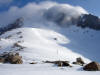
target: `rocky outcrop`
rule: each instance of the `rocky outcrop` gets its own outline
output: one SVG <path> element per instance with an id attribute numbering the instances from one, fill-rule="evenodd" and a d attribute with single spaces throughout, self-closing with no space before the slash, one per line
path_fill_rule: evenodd
<path id="1" fill-rule="evenodd" d="M 85 63 L 81 57 L 77 58 L 76 57 L 76 62 L 73 62 L 73 64 L 75 64 L 83 66 Z"/>
<path id="2" fill-rule="evenodd" d="M 72 67 L 69 63 L 69 61 L 45 61 L 45 63 L 52 63 L 60 67 L 66 67 L 67 66 Z"/>
<path id="3" fill-rule="evenodd" d="M 5 63 L 18 64 L 22 64 L 23 63 L 22 58 L 23 57 L 18 54 L 20 53 L 14 53 L 16 54 L 12 53 L 4 53 L 6 54 L 2 54 L 0 57 L 0 61 L 1 63 Z"/>
<path id="4" fill-rule="evenodd" d="M 19 41 L 15 43 L 14 44 L 12 47 L 13 48 L 17 48 L 15 47 L 20 48 L 16 51 L 24 50 L 22 49 L 27 48 L 25 47 L 20 45 L 20 42 L 22 41 Z"/>
<path id="5" fill-rule="evenodd" d="M 68 62 L 64 61 L 56 61 L 55 64 L 60 67 L 64 67 L 67 66 L 72 67 Z"/>
<path id="6" fill-rule="evenodd" d="M 77 26 L 84 28 L 89 28 L 97 30 L 100 30 L 100 18 L 91 14 L 83 14 L 82 17 L 81 15 L 77 24 Z"/>
<path id="7" fill-rule="evenodd" d="M 100 71 L 100 64 L 96 62 L 92 62 L 88 64 L 83 67 L 83 70 L 90 71 Z"/>
<path id="8" fill-rule="evenodd" d="M 10 61 L 8 61 L 12 64 L 22 64 L 23 63 L 22 58 L 23 57 L 19 56 L 19 53 L 14 54 L 16 55 L 10 56 Z"/>

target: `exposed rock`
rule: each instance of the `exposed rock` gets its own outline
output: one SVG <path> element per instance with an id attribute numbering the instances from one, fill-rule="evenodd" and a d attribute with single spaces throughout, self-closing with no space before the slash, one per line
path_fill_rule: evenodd
<path id="1" fill-rule="evenodd" d="M 15 64 L 22 64 L 23 63 L 22 58 L 23 57 L 18 55 L 20 54 L 16 53 L 15 55 L 11 57 L 11 59 L 10 63 Z"/>
<path id="2" fill-rule="evenodd" d="M 16 47 L 23 47 L 19 45 L 19 43 L 14 43 L 13 48 Z"/>
<path id="3" fill-rule="evenodd" d="M 83 60 L 81 59 L 83 58 L 78 57 L 80 58 L 76 58 L 76 62 L 73 62 L 73 64 L 77 64 L 83 66 L 85 64 Z"/>
<path id="4" fill-rule="evenodd" d="M 68 62 L 64 61 L 57 61 L 54 63 L 58 65 L 56 66 L 62 67 L 67 66 L 72 67 Z"/>
<path id="5" fill-rule="evenodd" d="M 73 62 L 73 64 L 79 64 L 80 65 L 78 62 Z"/>
<path id="6" fill-rule="evenodd" d="M 0 63 L 5 63 L 5 58 L 0 57 Z"/>
<path id="7" fill-rule="evenodd" d="M 51 63 L 55 64 L 60 67 L 62 67 L 67 66 L 72 67 L 69 63 L 69 61 L 45 61 L 45 63 Z"/>
<path id="8" fill-rule="evenodd" d="M 82 64 L 85 64 L 82 58 L 81 59 L 80 57 L 76 59 L 77 61 L 78 62 Z"/>
<path id="9" fill-rule="evenodd" d="M 23 32 L 18 31 L 20 32 L 15 33 L 17 34 L 18 34 L 18 35 L 22 33 Z"/>
<path id="10" fill-rule="evenodd" d="M 29 64 L 38 64 L 36 62 L 32 62 Z"/>
<path id="11" fill-rule="evenodd" d="M 100 71 L 100 64 L 96 62 L 92 62 L 88 64 L 83 67 L 83 70 L 90 71 Z"/>
<path id="12" fill-rule="evenodd" d="M 27 48 L 22 46 L 18 43 L 20 42 L 22 41 L 20 41 L 16 43 L 15 42 L 12 48 L 18 47 L 19 48 L 18 51 L 23 50 L 21 49 Z"/>
<path id="13" fill-rule="evenodd" d="M 54 63 L 56 61 L 42 61 L 45 63 Z"/>
<path id="14" fill-rule="evenodd" d="M 5 63 L 18 64 L 22 64 L 23 63 L 22 58 L 22 56 L 19 56 L 19 53 L 13 54 L 15 53 L 5 53 L 0 56 L 1 58 L 1 62 Z"/>

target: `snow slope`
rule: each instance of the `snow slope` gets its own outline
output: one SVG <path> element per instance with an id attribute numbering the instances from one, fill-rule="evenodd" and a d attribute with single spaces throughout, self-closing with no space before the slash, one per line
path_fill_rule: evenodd
<path id="1" fill-rule="evenodd" d="M 26 62 L 29 62 L 34 60 L 36 61 L 53 60 L 67 60 L 73 62 L 77 57 L 81 57 L 86 61 L 84 62 L 89 62 L 91 60 L 99 61 L 100 63 L 99 56 L 99 52 L 100 46 L 99 48 L 100 41 L 99 39 L 100 35 L 98 35 L 100 32 L 88 29 L 82 29 L 77 27 L 71 26 L 73 27 L 65 28 L 58 27 L 58 29 L 52 29 L 48 27 L 48 29 L 46 28 L 35 28 L 25 27 L 17 29 L 15 29 L 11 31 L 7 32 L 1 36 L 0 46 L 2 46 L 1 49 L 0 53 L 6 52 L 18 52 L 23 56 L 23 60 Z M 13 48 L 13 44 L 19 41 L 20 41 L 22 41 L 19 44 L 24 47 L 26 47 L 22 50 L 20 51 L 16 51 L 19 49 L 17 47 Z M 19 32 L 21 32 L 20 34 L 16 34 Z M 11 35 L 11 37 L 10 38 L 6 38 L 9 37 L 9 36 Z M 19 37 L 22 36 L 22 38 Z"/>

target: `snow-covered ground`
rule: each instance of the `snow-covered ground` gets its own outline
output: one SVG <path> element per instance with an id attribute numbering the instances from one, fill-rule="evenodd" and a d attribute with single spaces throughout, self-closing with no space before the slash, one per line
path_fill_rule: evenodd
<path id="1" fill-rule="evenodd" d="M 34 75 L 32 74 L 37 75 L 42 75 L 40 74 L 47 75 L 100 75 L 100 72 L 98 71 L 94 72 L 82 71 L 80 66 L 74 66 L 73 68 L 67 67 L 57 67 L 51 64 L 42 64 L 30 65 L 26 64 L 22 65 L 16 65 L 4 64 L 0 64 L 0 74 L 3 75 Z"/>

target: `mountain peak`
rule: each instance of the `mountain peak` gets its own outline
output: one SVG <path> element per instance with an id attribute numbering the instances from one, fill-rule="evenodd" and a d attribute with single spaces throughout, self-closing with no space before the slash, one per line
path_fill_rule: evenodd
<path id="1" fill-rule="evenodd" d="M 100 30 L 100 18 L 94 15 L 90 14 L 83 14 L 83 16 L 79 18 L 79 20 L 77 26 L 79 26 L 83 28 L 90 28 L 96 30 Z"/>

